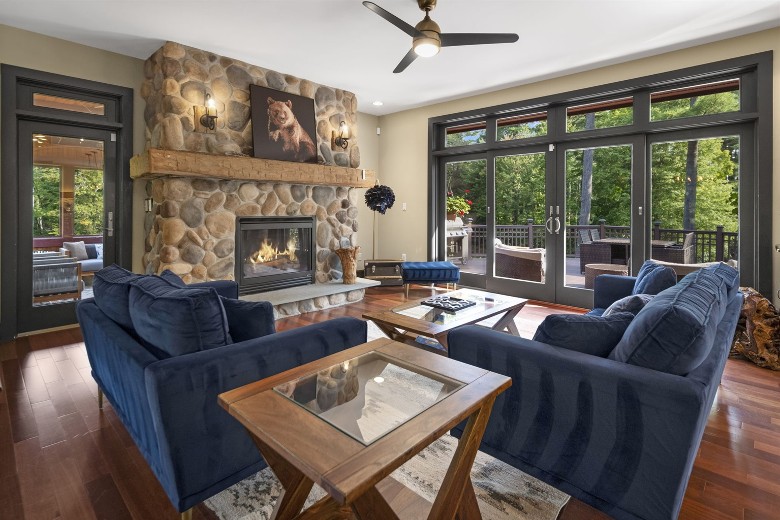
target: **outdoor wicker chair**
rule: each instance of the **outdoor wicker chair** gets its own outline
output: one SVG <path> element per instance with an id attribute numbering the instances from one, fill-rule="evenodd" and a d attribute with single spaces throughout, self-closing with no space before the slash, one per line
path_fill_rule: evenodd
<path id="1" fill-rule="evenodd" d="M 590 264 L 607 264 L 612 263 L 612 248 L 610 244 L 592 242 L 588 243 L 582 243 L 580 246 L 580 272 L 585 273 L 585 265 Z"/>
<path id="2" fill-rule="evenodd" d="M 495 245 L 495 276 L 510 278 L 521 280 L 540 282 L 544 282 L 545 266 L 545 249 L 539 249 L 501 245 Z"/>
<path id="3" fill-rule="evenodd" d="M 652 259 L 679 264 L 690 264 L 695 262 L 695 247 L 694 240 L 695 236 L 693 232 L 686 234 L 682 245 L 666 247 L 652 247 Z"/>

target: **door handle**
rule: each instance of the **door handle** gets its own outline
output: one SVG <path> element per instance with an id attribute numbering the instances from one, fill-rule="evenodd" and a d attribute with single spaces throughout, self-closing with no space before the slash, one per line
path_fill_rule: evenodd
<path id="1" fill-rule="evenodd" d="M 107 214 L 107 226 L 103 228 L 106 232 L 108 237 L 112 237 L 114 232 L 113 225 L 113 211 L 109 211 Z"/>
<path id="2" fill-rule="evenodd" d="M 559 217 L 556 216 L 555 218 L 556 226 L 555 230 L 555 234 L 559 234 L 561 226 L 561 225 Z"/>
<path id="3" fill-rule="evenodd" d="M 547 231 L 549 234 L 553 234 L 552 225 L 552 221 L 553 217 L 551 216 L 546 220 L 545 225 L 545 227 Z"/>

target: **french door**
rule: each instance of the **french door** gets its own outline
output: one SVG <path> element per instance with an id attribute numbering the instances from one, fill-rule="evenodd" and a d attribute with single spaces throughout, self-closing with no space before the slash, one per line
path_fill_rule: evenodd
<path id="1" fill-rule="evenodd" d="M 592 244 L 609 251 L 609 258 L 603 257 L 603 263 L 621 265 L 625 273 L 632 273 L 632 264 L 640 265 L 645 254 L 643 244 L 645 232 L 644 206 L 644 148 L 640 137 L 621 137 L 584 141 L 558 146 L 534 146 L 440 160 L 444 201 L 461 198 L 469 205 L 463 215 L 440 212 L 441 256 L 460 266 L 463 284 L 488 290 L 551 302 L 584 307 L 592 306 L 592 285 L 587 283 L 581 255 Z M 614 247 L 600 243 L 609 237 L 620 238 Z"/>
<path id="2" fill-rule="evenodd" d="M 17 332 L 25 332 L 75 323 L 75 303 L 91 294 L 91 277 L 74 262 L 64 263 L 58 249 L 62 242 L 85 242 L 94 247 L 95 254 L 102 249 L 103 264 L 109 265 L 116 260 L 116 246 L 113 225 L 115 211 L 116 142 L 109 131 L 61 124 L 27 121 L 20 121 L 18 148 L 18 225 L 16 294 Z"/>

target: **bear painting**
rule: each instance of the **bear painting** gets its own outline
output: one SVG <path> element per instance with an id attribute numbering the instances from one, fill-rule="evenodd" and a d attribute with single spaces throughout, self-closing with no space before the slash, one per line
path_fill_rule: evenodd
<path id="1" fill-rule="evenodd" d="M 252 116 L 254 152 L 255 157 L 296 162 L 318 163 L 317 156 L 315 125 L 314 103 L 312 99 L 259 86 L 253 84 L 250 88 L 250 97 Z"/>

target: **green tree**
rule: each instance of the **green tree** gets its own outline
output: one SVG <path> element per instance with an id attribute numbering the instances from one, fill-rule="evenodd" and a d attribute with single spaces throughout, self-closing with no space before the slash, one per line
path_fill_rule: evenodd
<path id="1" fill-rule="evenodd" d="M 95 169 L 76 169 L 74 179 L 73 234 L 79 236 L 102 235 L 103 219 L 103 171 Z"/>
<path id="2" fill-rule="evenodd" d="M 61 236 L 60 221 L 60 191 L 61 169 L 55 166 L 43 166 L 35 165 L 33 169 L 33 237 L 38 238 L 56 236 Z"/>

